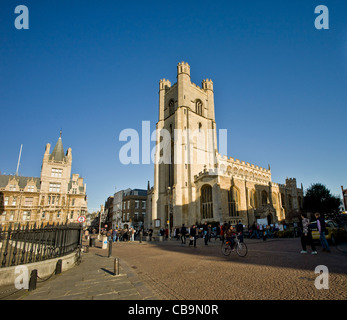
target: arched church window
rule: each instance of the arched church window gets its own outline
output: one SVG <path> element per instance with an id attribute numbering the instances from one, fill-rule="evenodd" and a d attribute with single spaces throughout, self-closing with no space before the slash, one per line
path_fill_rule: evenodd
<path id="1" fill-rule="evenodd" d="M 250 204 L 255 210 L 257 207 L 257 201 L 256 194 L 255 190 L 252 190 L 250 193 Z"/>
<path id="2" fill-rule="evenodd" d="M 203 113 L 203 106 L 201 101 L 199 100 L 197 100 L 196 103 L 196 113 L 200 115 L 204 114 Z"/>
<path id="3" fill-rule="evenodd" d="M 173 114 L 175 110 L 174 109 L 174 101 L 172 100 L 170 100 L 169 105 L 169 114 L 172 115 Z"/>
<path id="4" fill-rule="evenodd" d="M 229 216 L 231 217 L 235 217 L 239 216 L 239 192 L 237 188 L 233 186 L 230 189 L 228 192 L 228 198 L 229 212 Z"/>
<path id="5" fill-rule="evenodd" d="M 212 187 L 209 185 L 204 185 L 201 189 L 201 213 L 202 219 L 209 219 L 213 218 L 213 208 L 212 191 Z"/>
<path id="6" fill-rule="evenodd" d="M 268 204 L 268 195 L 266 191 L 264 189 L 261 194 L 262 196 L 262 205 L 264 205 Z"/>

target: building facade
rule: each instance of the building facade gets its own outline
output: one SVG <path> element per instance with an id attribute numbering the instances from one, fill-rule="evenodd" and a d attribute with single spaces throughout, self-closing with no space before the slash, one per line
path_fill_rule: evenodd
<path id="1" fill-rule="evenodd" d="M 159 120 L 156 125 L 157 133 L 154 172 L 154 187 L 148 192 L 147 219 L 148 226 L 159 228 L 170 226 L 172 228 L 184 224 L 189 225 L 210 222 L 222 223 L 226 221 L 233 224 L 240 220 L 246 225 L 251 224 L 258 219 L 266 219 L 269 224 L 276 223 L 289 217 L 299 211 L 303 203 L 303 187 L 297 188 L 296 178 L 286 179 L 285 184 L 272 183 L 270 166 L 265 168 L 234 158 L 219 154 L 217 146 L 213 82 L 209 79 L 203 80 L 201 87 L 191 82 L 190 73 L 190 67 L 187 63 L 183 62 L 177 65 L 177 82 L 173 85 L 166 79 L 160 80 L 159 87 Z"/>
<path id="2" fill-rule="evenodd" d="M 72 151 L 70 147 L 65 154 L 63 147 L 61 134 L 51 154 L 50 151 L 51 145 L 47 144 L 43 158 L 40 177 L 27 177 L 7 175 L 0 175 L 0 222 L 2 226 L 10 224 L 15 227 L 19 224 L 42 225 L 57 223 L 76 223 L 79 216 L 85 216 L 87 213 L 87 205 L 86 186 L 79 174 L 71 174 L 72 160 Z"/>
<path id="3" fill-rule="evenodd" d="M 144 227 L 146 219 L 147 195 L 147 190 L 139 189 L 129 189 L 123 192 L 122 203 L 122 213 L 121 226 L 119 227 L 124 227 L 125 225 L 134 227 L 136 229 Z"/>

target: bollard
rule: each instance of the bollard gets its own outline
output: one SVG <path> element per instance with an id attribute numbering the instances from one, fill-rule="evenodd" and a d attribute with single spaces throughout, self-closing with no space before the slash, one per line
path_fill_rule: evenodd
<path id="1" fill-rule="evenodd" d="M 109 248 L 108 253 L 108 257 L 110 258 L 112 255 L 112 240 L 109 240 L 108 245 L 108 250 Z"/>
<path id="2" fill-rule="evenodd" d="M 32 291 L 36 289 L 37 279 L 37 277 L 38 273 L 36 269 L 35 269 L 33 270 L 32 270 L 29 282 L 29 287 L 28 291 Z"/>
<path id="3" fill-rule="evenodd" d="M 61 259 L 57 261 L 55 272 L 55 275 L 60 274 L 62 271 L 62 261 Z"/>
<path id="4" fill-rule="evenodd" d="M 143 235 L 142 231 L 140 231 L 140 241 L 138 242 L 142 243 L 142 239 Z"/>
<path id="5" fill-rule="evenodd" d="M 119 259 L 117 258 L 115 258 L 114 263 L 114 275 L 116 275 L 114 276 L 119 275 Z"/>

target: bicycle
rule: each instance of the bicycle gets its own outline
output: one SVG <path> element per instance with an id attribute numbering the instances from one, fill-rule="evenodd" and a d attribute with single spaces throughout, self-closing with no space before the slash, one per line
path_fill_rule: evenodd
<path id="1" fill-rule="evenodd" d="M 234 242 L 233 247 L 231 241 L 226 241 L 226 243 L 223 243 L 221 247 L 222 252 L 225 256 L 229 256 L 233 250 L 234 252 L 235 248 L 237 253 L 240 257 L 244 257 L 247 255 L 248 249 L 245 243 L 240 241 L 240 240 L 237 234 L 234 240 Z"/>

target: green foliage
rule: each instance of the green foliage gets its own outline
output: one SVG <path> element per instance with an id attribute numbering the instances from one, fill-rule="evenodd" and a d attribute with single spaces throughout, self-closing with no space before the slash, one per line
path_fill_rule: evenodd
<path id="1" fill-rule="evenodd" d="M 318 212 L 324 215 L 338 214 L 339 208 L 341 202 L 340 198 L 331 194 L 330 190 L 326 188 L 323 184 L 317 183 L 311 185 L 306 191 L 304 198 L 304 210 L 313 213 Z"/>

